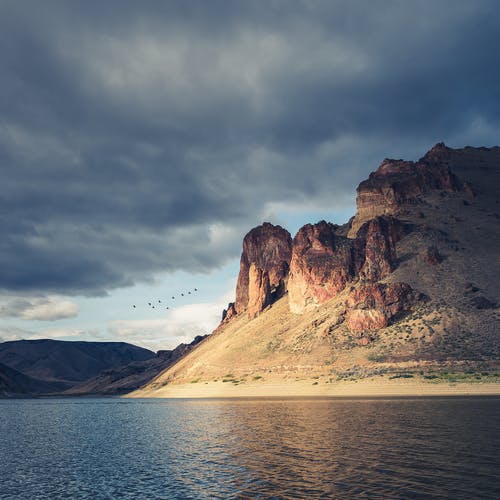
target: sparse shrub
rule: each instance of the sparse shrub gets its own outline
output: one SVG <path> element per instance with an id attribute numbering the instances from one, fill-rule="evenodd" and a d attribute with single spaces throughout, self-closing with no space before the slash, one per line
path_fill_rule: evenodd
<path id="1" fill-rule="evenodd" d="M 413 378 L 414 376 L 413 374 L 409 373 L 399 373 L 401 374 L 396 374 L 389 377 L 389 379 L 410 378 Z"/>
<path id="2" fill-rule="evenodd" d="M 383 362 L 385 361 L 387 357 L 385 354 L 381 353 L 370 353 L 368 356 L 368 360 L 374 362 Z"/>

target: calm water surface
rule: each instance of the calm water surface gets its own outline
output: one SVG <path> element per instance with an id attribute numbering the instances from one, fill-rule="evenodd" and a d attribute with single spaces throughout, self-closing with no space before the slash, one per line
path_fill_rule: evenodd
<path id="1" fill-rule="evenodd" d="M 500 498 L 499 459 L 500 398 L 431 398 L 427 399 L 344 400 L 340 399 L 250 400 L 150 400 L 80 399 L 0 400 L 0 498 L 164 498 L 168 499 L 239 498 L 449 498 L 453 499 Z"/>

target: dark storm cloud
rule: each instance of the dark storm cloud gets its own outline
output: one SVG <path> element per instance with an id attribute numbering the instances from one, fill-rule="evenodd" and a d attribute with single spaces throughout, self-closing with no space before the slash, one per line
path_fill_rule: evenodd
<path id="1" fill-rule="evenodd" d="M 496 2 L 381 2 L 180 2 L 110 2 L 5 2 L 0 5 L 0 144 L 1 194 L 0 287 L 6 290 L 97 294 L 153 276 L 158 270 L 210 270 L 238 254 L 242 234 L 278 205 L 339 205 L 351 203 L 355 185 L 386 156 L 414 158 L 442 139 L 460 147 L 462 141 L 488 145 L 499 132 L 500 65 L 496 64 L 500 21 Z"/>

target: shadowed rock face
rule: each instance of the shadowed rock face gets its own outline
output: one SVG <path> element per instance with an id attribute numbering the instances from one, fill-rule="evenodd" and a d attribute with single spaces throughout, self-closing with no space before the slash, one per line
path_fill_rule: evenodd
<path id="1" fill-rule="evenodd" d="M 338 294 L 360 271 L 364 258 L 364 246 L 362 241 L 356 239 L 352 240 L 335 233 L 339 226 L 322 221 L 317 224 L 303 226 L 298 232 L 293 241 L 288 287 L 290 308 L 292 312 L 299 313 L 310 307 L 313 307 L 326 301 Z"/>
<path id="2" fill-rule="evenodd" d="M 269 223 L 265 223 L 250 231 L 244 238 L 236 294 L 235 311 L 239 314 L 246 310 L 250 317 L 254 317 L 267 306 L 283 296 L 286 291 L 286 285 L 291 257 L 291 237 L 288 231 L 279 226 L 275 226 Z"/>
<path id="3" fill-rule="evenodd" d="M 358 232 L 358 238 L 364 241 L 365 256 L 365 260 L 360 272 L 360 276 L 365 279 L 371 281 L 377 281 L 383 278 L 389 274 L 394 270 L 397 258 L 396 251 L 396 244 L 401 238 L 405 232 L 405 227 L 399 220 L 386 216 L 379 216 L 364 224 Z"/>

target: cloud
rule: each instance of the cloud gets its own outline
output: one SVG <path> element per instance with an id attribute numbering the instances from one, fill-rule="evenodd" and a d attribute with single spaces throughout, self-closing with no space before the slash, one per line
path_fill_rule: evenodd
<path id="1" fill-rule="evenodd" d="M 34 331 L 13 326 L 2 326 L 0 329 L 0 342 L 24 340 L 52 339 L 77 337 L 96 336 L 96 332 L 89 331 L 73 328 L 47 329 L 39 331 Z"/>
<path id="2" fill-rule="evenodd" d="M 108 331 L 113 338 L 119 338 L 124 341 L 132 343 L 137 343 L 153 350 L 164 349 L 172 349 L 181 343 L 189 343 L 198 335 L 205 335 L 211 333 L 221 320 L 221 312 L 235 292 L 231 291 L 215 303 L 206 303 L 190 304 L 172 309 L 162 318 L 154 319 L 130 320 L 121 320 L 110 322 L 108 326 Z"/>
<path id="3" fill-rule="evenodd" d="M 79 312 L 77 304 L 59 297 L 49 296 L 50 297 L 26 298 L 16 297 L 0 305 L 0 317 L 20 318 L 26 320 L 54 321 L 59 319 L 72 318 L 77 316 Z"/>
<path id="4" fill-rule="evenodd" d="M 500 67 L 495 64 L 499 47 L 500 15 L 495 1 L 447 1 L 346 3 L 333 1 L 303 2 L 122 2 L 3 2 L 0 6 L 0 96 L 0 172 L 3 190 L 0 196 L 0 289 L 19 293 L 103 295 L 112 289 L 151 279 L 160 271 L 211 271 L 239 255 L 242 235 L 275 209 L 291 203 L 295 210 L 352 207 L 355 186 L 386 156 L 416 158 L 441 139 L 453 146 L 493 144 L 500 128 Z"/>

